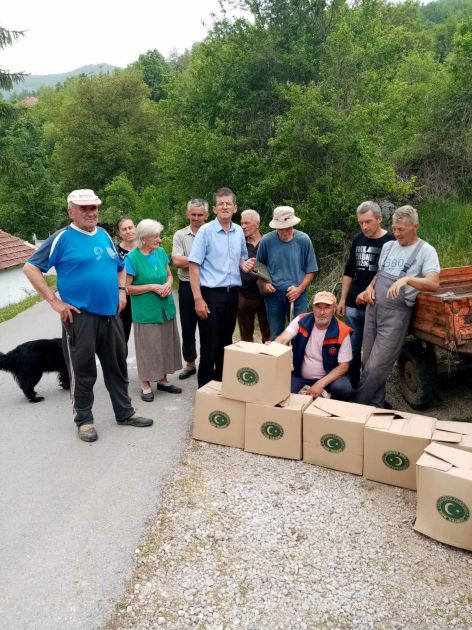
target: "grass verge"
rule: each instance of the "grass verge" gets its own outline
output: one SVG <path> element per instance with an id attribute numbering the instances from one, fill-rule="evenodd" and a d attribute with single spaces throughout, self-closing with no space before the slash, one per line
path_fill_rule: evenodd
<path id="1" fill-rule="evenodd" d="M 41 295 L 38 294 L 29 296 L 19 302 L 0 308 L 0 323 L 11 319 L 21 312 L 28 309 L 35 304 L 43 300 Z M 54 290 L 56 290 L 56 276 L 46 276 L 46 279 L 50 287 Z"/>
<path id="2" fill-rule="evenodd" d="M 470 242 L 472 231 L 472 204 L 451 199 L 439 200 L 430 199 L 418 204 L 420 227 L 419 233 L 421 237 L 436 248 L 442 267 L 466 266 L 471 264 L 471 258 L 472 248 Z"/>

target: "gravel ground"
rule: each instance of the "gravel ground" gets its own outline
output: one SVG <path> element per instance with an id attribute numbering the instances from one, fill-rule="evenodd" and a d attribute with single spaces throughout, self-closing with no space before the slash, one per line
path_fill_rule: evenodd
<path id="1" fill-rule="evenodd" d="M 162 507 L 147 538 L 136 551 L 136 570 L 107 626 L 109 630 L 132 628 L 195 628 L 213 630 L 228 628 L 262 629 L 347 628 L 404 629 L 445 628 L 470 629 L 472 616 L 472 554 L 433 541 L 413 531 L 416 493 L 372 482 L 359 477 L 298 462 L 260 456 L 229 448 L 192 441 L 163 497 Z M 472 416 L 472 394 L 468 372 L 444 378 L 442 399 L 429 413 L 445 419 Z M 409 409 L 396 391 L 397 376 L 395 372 L 389 382 L 388 396 L 397 408 Z"/>

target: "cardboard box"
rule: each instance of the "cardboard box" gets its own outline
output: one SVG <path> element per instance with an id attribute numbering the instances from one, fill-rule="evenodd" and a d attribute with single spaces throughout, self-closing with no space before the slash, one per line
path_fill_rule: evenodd
<path id="1" fill-rule="evenodd" d="M 244 448 L 245 403 L 224 398 L 221 393 L 221 382 L 211 381 L 197 391 L 194 410 L 193 431 L 193 438 L 217 444 L 240 448 Z"/>
<path id="2" fill-rule="evenodd" d="M 437 443 L 433 443 L 426 447 L 425 452 L 417 462 L 417 511 L 414 529 L 438 541 L 464 549 L 472 551 L 472 453 L 453 448 Z"/>
<path id="3" fill-rule="evenodd" d="M 291 394 L 281 403 L 275 406 L 248 403 L 246 407 L 245 438 L 245 450 L 250 452 L 277 457 L 300 460 L 302 456 L 302 415 L 304 410 L 312 401 L 312 396 Z"/>
<path id="4" fill-rule="evenodd" d="M 225 348 L 223 374 L 222 395 L 232 399 L 262 404 L 273 405 L 285 400 L 290 393 L 290 386 L 292 362 L 292 352 L 290 347 L 276 343 L 268 345 L 241 341 Z"/>
<path id="5" fill-rule="evenodd" d="M 416 490 L 416 472 L 415 465 L 426 447 L 431 441 L 436 419 L 430 417 L 398 411 L 393 411 L 388 415 L 374 415 L 369 418 L 365 426 L 364 437 L 364 477 L 378 482 Z"/>
<path id="6" fill-rule="evenodd" d="M 364 425 L 373 412 L 377 411 L 374 407 L 322 398 L 316 398 L 303 414 L 303 458 L 305 462 L 359 475 L 363 474 L 364 430 Z"/>
<path id="7" fill-rule="evenodd" d="M 441 421 L 437 420 L 436 427 L 432 437 L 433 441 L 456 448 L 467 451 L 472 453 L 472 423 L 452 421 Z"/>

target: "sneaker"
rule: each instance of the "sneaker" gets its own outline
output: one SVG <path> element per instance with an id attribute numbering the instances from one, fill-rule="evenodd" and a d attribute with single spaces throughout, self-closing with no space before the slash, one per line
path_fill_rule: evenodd
<path id="1" fill-rule="evenodd" d="M 83 424 L 78 427 L 79 438 L 83 441 L 88 442 L 93 442 L 98 439 L 98 435 L 95 429 L 93 424 L 89 423 L 87 424 Z"/>
<path id="2" fill-rule="evenodd" d="M 153 420 L 142 416 L 140 416 L 135 413 L 129 418 L 125 420 L 121 421 L 116 420 L 119 425 L 125 425 L 137 427 L 145 427 L 153 425 Z"/>

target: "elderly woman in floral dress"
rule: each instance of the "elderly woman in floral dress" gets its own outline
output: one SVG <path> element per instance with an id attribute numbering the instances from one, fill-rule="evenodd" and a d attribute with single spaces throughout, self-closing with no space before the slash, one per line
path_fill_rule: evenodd
<path id="1" fill-rule="evenodd" d="M 146 402 L 152 402 L 154 398 L 150 383 L 157 381 L 157 389 L 174 394 L 180 394 L 182 390 L 167 381 L 167 375 L 182 368 L 180 341 L 175 317 L 176 310 L 172 292 L 172 277 L 166 252 L 160 246 L 163 227 L 159 222 L 149 219 L 144 219 L 136 227 L 136 248 L 125 257 L 127 276 L 127 290 L 131 298 L 131 303 L 138 374 L 141 381 L 141 399 Z"/>

